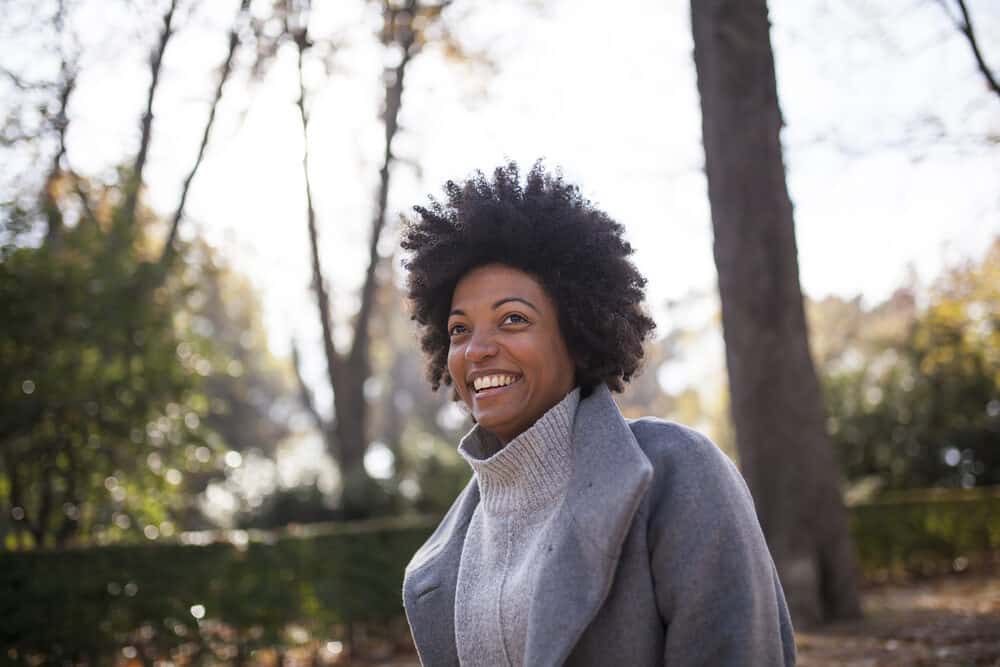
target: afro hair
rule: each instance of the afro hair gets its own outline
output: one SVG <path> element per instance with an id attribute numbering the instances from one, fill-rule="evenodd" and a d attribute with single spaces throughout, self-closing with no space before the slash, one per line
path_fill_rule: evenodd
<path id="1" fill-rule="evenodd" d="M 472 268 L 498 262 L 535 276 L 557 307 L 561 332 L 576 366 L 576 381 L 587 392 L 602 382 L 619 393 L 641 365 L 644 343 L 656 325 L 641 309 L 646 281 L 631 261 L 632 247 L 623 239 L 623 227 L 581 195 L 577 186 L 565 182 L 560 173 L 548 173 L 540 162 L 534 164 L 522 187 L 518 165 L 512 162 L 495 170 L 491 179 L 478 170 L 463 183 L 446 182 L 444 202 L 431 197 L 428 206 L 414 206 L 415 216 L 404 223 L 400 246 L 409 253 L 402 263 L 407 272 L 407 294 L 420 332 L 421 346 L 428 358 L 427 375 L 433 389 L 452 382 L 447 370 L 448 341 L 447 322 L 453 292 L 459 280 Z"/>

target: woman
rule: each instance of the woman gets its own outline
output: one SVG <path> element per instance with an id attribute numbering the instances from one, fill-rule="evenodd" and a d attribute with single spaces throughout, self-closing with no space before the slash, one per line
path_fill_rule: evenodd
<path id="1" fill-rule="evenodd" d="M 459 450 L 476 474 L 408 566 L 402 595 L 420 660 L 426 665 L 628 665 L 791 665 L 795 662 L 794 640 L 783 594 L 742 477 L 728 459 L 705 437 L 685 427 L 652 418 L 625 421 L 612 398 L 636 372 L 654 324 L 641 310 L 645 281 L 631 262 L 622 227 L 581 197 L 578 190 L 536 164 L 523 184 L 513 163 L 488 178 L 478 173 L 463 184 L 447 183 L 445 201 L 415 208 L 417 215 L 403 231 L 408 292 L 434 388 L 447 383 L 472 414 L 476 426 L 462 439 Z"/>

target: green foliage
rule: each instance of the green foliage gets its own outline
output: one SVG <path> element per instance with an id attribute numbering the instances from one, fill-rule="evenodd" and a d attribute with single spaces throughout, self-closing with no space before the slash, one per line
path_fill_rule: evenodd
<path id="1" fill-rule="evenodd" d="M 410 499 L 410 507 L 417 512 L 432 514 L 444 514 L 471 478 L 471 471 L 468 465 L 457 452 L 456 444 L 414 428 L 409 428 L 403 433 L 400 461 L 408 475 L 400 484 L 402 493 L 410 489 L 415 490 Z"/>
<path id="2" fill-rule="evenodd" d="M 279 528 L 293 524 L 309 524 L 335 521 L 339 515 L 330 505 L 327 498 L 315 482 L 288 488 L 279 488 L 265 498 L 260 506 L 237 517 L 237 524 L 240 528 L 265 530 Z"/>
<path id="3" fill-rule="evenodd" d="M 170 473 L 182 447 L 196 441 L 198 415 L 204 412 L 197 391 L 197 373 L 177 360 L 177 342 L 168 289 L 143 290 L 152 279 L 153 266 L 136 259 L 133 252 L 115 252 L 128 244 L 111 242 L 97 225 L 74 228 L 58 247 L 20 248 L 9 253 L 0 264 L 0 389 L 0 442 L 2 446 L 0 505 L 13 524 L 0 524 L 18 540 L 28 540 L 37 545 L 63 543 L 76 534 L 106 531 L 115 534 L 164 520 L 177 473 Z"/>
<path id="4" fill-rule="evenodd" d="M 32 655 L 46 655 L 56 663 L 84 657 L 91 664 L 109 664 L 112 655 L 124 645 L 145 645 L 145 651 L 165 658 L 175 650 L 202 651 L 221 635 L 245 649 L 291 644 L 286 632 L 290 624 L 307 629 L 312 636 L 329 637 L 334 624 L 386 622 L 401 615 L 402 569 L 433 527 L 425 520 L 341 526 L 304 537 L 286 537 L 238 544 L 117 546 L 50 552 L 0 554 L 0 645 L 25 660 Z"/>
<path id="5" fill-rule="evenodd" d="M 182 491 L 190 501 L 179 523 L 186 529 L 200 529 L 214 526 L 210 517 L 205 516 L 194 501 L 212 483 L 222 481 L 231 470 L 224 464 L 223 452 L 230 450 L 272 459 L 282 442 L 294 434 L 296 421 L 302 421 L 288 366 L 270 353 L 259 296 L 247 278 L 230 267 L 217 250 L 197 238 L 185 249 L 182 276 L 188 287 L 181 301 L 175 305 L 174 321 L 187 338 L 211 339 L 211 358 L 198 362 L 208 374 L 200 379 L 199 389 L 208 406 L 200 423 L 213 447 L 195 447 L 196 460 L 186 462 Z M 183 343 L 178 348 L 179 358 L 197 354 L 193 346 Z"/>
<path id="6" fill-rule="evenodd" d="M 289 422 L 298 410 L 298 399 L 294 391 L 288 367 L 270 354 L 259 296 L 248 279 L 225 264 L 217 251 L 202 241 L 194 241 L 185 253 L 188 263 L 186 269 L 194 285 L 178 308 L 177 316 L 185 318 L 188 328 L 198 335 L 212 339 L 217 362 L 205 379 L 204 393 L 214 403 L 205 421 L 211 430 L 219 435 L 229 448 L 239 451 L 258 450 L 263 455 L 273 455 L 276 445 L 291 434 Z"/>
<path id="7" fill-rule="evenodd" d="M 879 578 L 885 575 L 914 574 L 929 574 L 967 565 L 969 559 L 1000 551 L 1000 489 L 940 489 L 888 494 L 878 501 L 861 504 L 851 508 L 852 530 L 862 569 L 869 578 Z"/>
<path id="8" fill-rule="evenodd" d="M 895 338 L 873 335 L 838 361 L 827 365 L 824 379 L 831 437 L 839 450 L 848 480 L 875 478 L 885 490 L 934 486 L 965 487 L 1000 484 L 1000 240 L 996 241 L 980 265 L 961 267 L 948 272 L 931 290 L 926 308 L 914 314 Z"/>
<path id="9" fill-rule="evenodd" d="M 107 541 L 171 529 L 170 515 L 182 502 L 178 492 L 184 470 L 200 465 L 193 450 L 210 445 L 202 421 L 209 406 L 200 386 L 211 365 L 212 349 L 207 339 L 185 329 L 175 318 L 175 304 L 187 290 L 181 275 L 182 265 L 164 277 L 144 248 L 151 218 L 141 210 L 135 225 L 122 224 L 113 202 L 121 197 L 110 187 L 100 202 L 98 218 L 85 219 L 39 247 L 7 247 L 0 265 L 0 419 L 0 545 L 8 548 L 65 544 L 85 538 Z"/>
<path id="10" fill-rule="evenodd" d="M 129 171 L 121 170 L 116 185 L 97 186 L 71 174 L 53 174 L 44 200 L 56 219 L 75 211 L 72 224 L 47 224 L 3 205 L 7 234 L 0 252 L 0 433 L 0 549 L 139 540 L 182 529 L 207 527 L 197 504 L 197 494 L 225 474 L 224 455 L 228 449 L 273 453 L 275 444 L 288 436 L 293 397 L 286 374 L 268 351 L 258 299 L 248 281 L 222 263 L 216 251 L 200 240 L 180 245 L 169 263 L 153 238 L 162 222 L 139 204 L 134 212 L 124 211 Z M 25 245 L 29 230 L 38 235 L 40 225 L 49 232 L 41 245 Z M 24 217 L 25 230 L 6 224 Z"/>

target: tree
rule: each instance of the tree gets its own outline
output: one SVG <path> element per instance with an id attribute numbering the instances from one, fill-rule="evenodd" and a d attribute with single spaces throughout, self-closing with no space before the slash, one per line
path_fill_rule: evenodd
<path id="1" fill-rule="evenodd" d="M 369 334 L 379 281 L 379 241 L 386 224 L 388 197 L 393 169 L 398 161 L 392 145 L 398 130 L 407 70 L 411 61 L 438 31 L 438 39 L 450 41 L 446 31 L 442 32 L 440 18 L 450 0 L 431 2 L 416 0 L 378 0 L 382 16 L 381 42 L 386 51 L 399 53 L 397 60 L 386 68 L 382 117 L 385 139 L 369 239 L 365 277 L 361 289 L 359 308 L 353 320 L 353 337 L 348 349 L 342 352 L 335 345 L 330 283 L 326 280 L 320 257 L 318 229 L 309 166 L 309 115 L 303 68 L 308 52 L 314 45 L 309 33 L 310 2 L 293 3 L 286 17 L 286 33 L 295 44 L 298 54 L 299 88 L 298 106 L 304 141 L 303 165 L 313 289 L 321 325 L 327 380 L 333 389 L 332 419 L 326 418 L 316 404 L 311 390 L 299 375 L 303 403 L 315 421 L 340 469 L 342 482 L 341 510 L 344 518 L 364 517 L 388 510 L 388 498 L 364 468 L 364 457 L 369 445 L 369 407 L 364 391 L 365 383 L 372 375 Z M 298 370 L 298 353 L 296 348 L 296 366 Z"/>
<path id="2" fill-rule="evenodd" d="M 181 500 L 176 493 L 185 465 L 185 447 L 205 446 L 206 431 L 199 427 L 208 405 L 198 386 L 211 353 L 206 341 L 175 327 L 173 306 L 186 290 L 182 280 L 175 279 L 144 298 L 136 298 L 136 282 L 150 270 L 151 262 L 133 249 L 142 243 L 152 218 L 141 209 L 128 237 L 118 244 L 109 243 L 114 207 L 103 205 L 121 192 L 99 198 L 99 218 L 60 230 L 59 243 L 9 250 L 0 265 L 0 317 L 5 323 L 0 336 L 0 494 L 4 529 L 13 539 L 8 547 L 63 546 L 74 541 L 119 537 L 162 525 Z M 186 359 L 179 361 L 177 352 L 182 345 L 190 351 Z"/>
<path id="3" fill-rule="evenodd" d="M 179 490 L 189 499 L 177 517 L 178 527 L 189 531 L 214 527 L 213 518 L 205 515 L 203 504 L 194 501 L 214 482 L 219 482 L 250 456 L 276 458 L 282 444 L 296 433 L 294 424 L 303 418 L 288 360 L 275 358 L 270 351 L 259 296 L 248 279 L 226 263 L 221 252 L 200 239 L 185 244 L 183 266 L 179 267 L 190 287 L 173 305 L 175 322 L 183 330 L 209 341 L 211 367 L 200 383 L 200 390 L 206 400 L 206 411 L 200 420 L 207 433 L 208 446 L 196 448 L 184 467 L 184 480 Z M 178 347 L 177 354 L 181 360 L 198 351 L 189 344 Z"/>
<path id="4" fill-rule="evenodd" d="M 177 228 L 184 216 L 187 195 L 202 160 L 238 43 L 238 26 L 250 3 L 242 1 L 230 38 L 198 154 L 186 178 L 162 248 L 153 241 L 151 232 L 161 222 L 143 203 L 145 162 L 153 136 L 155 107 L 165 53 L 175 33 L 178 1 L 171 0 L 160 18 L 161 27 L 149 61 L 150 78 L 135 156 L 112 184 L 94 184 L 71 169 L 66 142 L 67 111 L 79 68 L 79 53 L 62 45 L 72 43 L 71 16 L 78 3 L 58 2 L 50 22 L 55 29 L 59 69 L 56 82 L 28 82 L 14 73 L 4 72 L 17 88 L 50 94 L 34 133 L 18 132 L 4 146 L 56 144 L 37 197 L 18 197 L 3 206 L 3 221 L 7 231 L 0 266 L 4 327 L 0 348 L 3 381 L 0 390 L 4 408 L 0 426 L 0 499 L 12 522 L 1 522 L 18 546 L 64 545 L 78 537 L 113 536 L 145 524 L 147 538 L 156 533 L 169 511 L 179 509 L 176 488 L 184 478 L 179 468 L 198 473 L 211 466 L 209 431 L 203 426 L 209 403 L 198 387 L 211 370 L 214 352 L 206 339 L 177 321 L 177 307 L 192 287 L 190 266 L 172 260 L 178 256 Z M 18 234 L 43 228 L 39 247 L 18 243 Z"/>
<path id="5" fill-rule="evenodd" d="M 778 103 L 766 0 L 691 0 L 695 63 L 702 110 L 703 139 L 714 235 L 714 254 L 718 273 L 732 413 L 740 461 L 796 622 L 802 627 L 860 613 L 853 555 L 832 447 L 827 436 L 821 391 L 809 350 L 798 272 L 792 208 L 787 189 L 779 134 L 782 122 Z"/>
<path id="6" fill-rule="evenodd" d="M 926 295 L 927 307 L 902 319 L 905 327 L 889 337 L 879 334 L 885 313 L 901 300 L 899 294 L 873 310 L 861 314 L 862 328 L 850 364 L 834 364 L 826 370 L 824 380 L 832 439 L 841 453 L 844 471 L 850 481 L 866 480 L 868 488 L 894 490 L 934 486 L 965 487 L 1000 483 L 1000 269 L 1000 240 L 996 240 L 980 263 L 955 267 L 945 272 Z"/>

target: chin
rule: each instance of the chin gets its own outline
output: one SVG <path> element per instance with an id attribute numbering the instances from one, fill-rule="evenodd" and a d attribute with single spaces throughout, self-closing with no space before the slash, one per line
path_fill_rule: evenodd
<path id="1" fill-rule="evenodd" d="M 516 437 L 509 434 L 512 432 L 511 421 L 488 414 L 486 415 L 474 415 L 476 420 L 480 427 L 500 437 L 506 441 Z"/>

